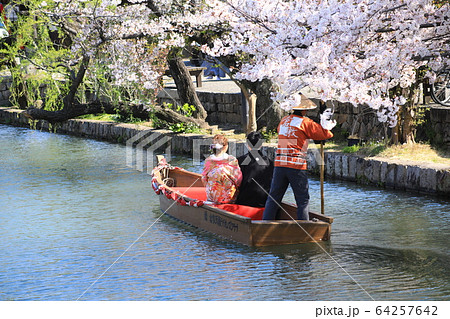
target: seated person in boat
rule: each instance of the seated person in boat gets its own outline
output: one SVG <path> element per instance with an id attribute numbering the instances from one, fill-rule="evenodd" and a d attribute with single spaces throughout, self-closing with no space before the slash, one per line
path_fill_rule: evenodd
<path id="1" fill-rule="evenodd" d="M 273 172 L 273 161 L 261 153 L 260 149 L 264 140 L 263 135 L 259 132 L 252 132 L 247 135 L 247 146 L 249 153 L 243 155 L 238 158 L 239 165 L 243 176 L 236 203 L 237 204 L 255 207 L 264 207 L 270 190 L 271 183 Z"/>
<path id="2" fill-rule="evenodd" d="M 240 186 L 242 178 L 242 174 L 237 161 L 235 157 L 226 153 L 228 149 L 228 139 L 223 135 L 219 134 L 214 136 L 211 147 L 213 154 L 206 159 L 204 168 L 202 174 L 202 181 L 206 188 L 207 200 L 214 203 L 219 204 L 234 203 L 236 199 L 239 186 Z"/>

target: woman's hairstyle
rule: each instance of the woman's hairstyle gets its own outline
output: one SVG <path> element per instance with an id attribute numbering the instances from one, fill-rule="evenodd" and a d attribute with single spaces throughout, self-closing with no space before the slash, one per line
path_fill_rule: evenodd
<path id="1" fill-rule="evenodd" d="M 222 134 L 216 134 L 213 138 L 213 143 L 211 144 L 211 148 L 214 152 L 216 154 L 220 153 L 220 151 L 224 148 L 222 147 L 228 146 L 228 139 Z"/>

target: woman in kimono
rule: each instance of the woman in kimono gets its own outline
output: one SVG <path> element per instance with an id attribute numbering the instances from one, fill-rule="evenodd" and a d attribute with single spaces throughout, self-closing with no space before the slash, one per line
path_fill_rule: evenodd
<path id="1" fill-rule="evenodd" d="M 202 183 L 206 186 L 207 200 L 216 204 L 234 203 L 238 194 L 238 188 L 242 180 L 242 174 L 237 159 L 233 156 L 226 153 L 228 149 L 228 139 L 223 135 L 218 134 L 214 136 L 211 147 L 213 154 L 206 159 L 204 168 L 202 174 Z"/>

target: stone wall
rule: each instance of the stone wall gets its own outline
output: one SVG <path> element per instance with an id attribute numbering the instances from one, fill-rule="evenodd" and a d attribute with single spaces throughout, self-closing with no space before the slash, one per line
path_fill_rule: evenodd
<path id="1" fill-rule="evenodd" d="M 329 101 L 325 104 L 335 110 L 334 117 L 340 129 L 348 135 L 352 136 L 356 136 L 361 139 L 364 140 L 370 139 L 377 140 L 387 139 L 390 131 L 386 123 L 380 123 L 374 110 L 366 106 L 355 107 L 350 103 L 333 102 Z M 318 105 L 321 103 L 316 99 L 311 99 Z"/>
<path id="2" fill-rule="evenodd" d="M 390 130 L 386 124 L 379 122 L 374 111 L 367 107 L 354 107 L 351 103 L 327 102 L 328 107 L 334 106 L 335 110 L 335 118 L 341 130 L 346 131 L 349 135 L 353 134 L 363 139 L 381 140 L 388 137 Z M 197 92 L 199 98 L 208 114 L 207 121 L 211 124 L 226 124 L 232 126 L 239 126 L 243 124 L 242 106 L 241 93 L 229 93 Z M 425 115 L 426 124 L 418 127 L 417 134 L 420 140 L 428 140 L 438 144 L 450 147 L 450 107 L 441 107 L 437 105 L 432 105 L 434 106 L 426 110 Z M 1 76 L 0 89 L 0 106 L 11 106 L 9 99 L 11 95 L 10 88 L 12 80 L 10 76 Z M 158 94 L 158 103 L 173 103 L 178 100 L 178 95 L 176 89 L 166 89 Z M 318 109 L 308 112 L 308 116 L 314 119 L 317 118 Z M 311 99 L 315 102 L 319 105 L 318 99 Z"/>
<path id="3" fill-rule="evenodd" d="M 349 103 L 340 103 L 335 113 L 336 120 L 342 129 L 349 133 L 350 136 L 355 135 L 362 139 L 376 139 L 380 140 L 388 138 L 388 125 L 385 123 L 380 123 L 374 110 L 364 106 L 356 107 Z"/>
<path id="4" fill-rule="evenodd" d="M 339 127 L 350 135 L 355 135 L 363 140 L 376 140 L 389 139 L 391 130 L 386 123 L 379 122 L 375 111 L 366 106 L 356 107 L 349 103 L 332 102 L 327 102 L 328 108 L 334 105 L 335 111 L 335 118 Z M 427 141 L 450 148 L 450 107 L 444 107 L 437 104 L 427 104 L 420 107 L 424 115 L 423 119 L 425 122 L 417 127 L 417 134 L 418 140 Z M 320 101 L 313 99 L 318 105 Z"/>
<path id="5" fill-rule="evenodd" d="M 211 124 L 218 124 L 241 125 L 243 121 L 242 116 L 241 105 L 242 105 L 240 93 L 224 93 L 202 92 L 197 92 L 198 97 L 208 114 L 206 121 Z M 165 89 L 158 93 L 157 100 L 159 104 L 166 103 L 174 104 L 174 102 L 179 103 L 178 92 L 174 89 Z"/>
<path id="6" fill-rule="evenodd" d="M 11 95 L 10 90 L 12 79 L 10 76 L 1 76 L 0 79 L 0 106 L 10 106 L 12 105 L 9 99 Z"/>
<path id="7" fill-rule="evenodd" d="M 325 152 L 325 172 L 327 177 L 345 180 L 382 187 L 446 196 L 450 196 L 450 166 L 435 164 L 420 164 L 407 162 L 393 161 L 377 158 L 362 158 L 357 156 L 340 153 Z M 70 134 L 122 143 L 142 148 L 150 146 L 168 137 L 167 142 L 162 144 L 162 149 L 158 152 L 165 152 L 169 146 L 171 151 L 178 154 L 191 155 L 199 161 L 203 160 L 203 154 L 208 154 L 211 136 L 198 134 L 176 134 L 170 131 L 156 130 L 144 126 L 89 120 L 82 120 L 74 119 L 66 122 L 56 128 L 56 132 Z M 0 108 L 0 123 L 29 127 L 29 121 L 24 115 L 24 111 L 10 108 Z M 308 152 L 309 156 L 308 163 L 310 172 L 317 173 L 319 169 L 320 158 L 317 150 L 311 148 Z M 245 154 L 246 150 L 245 141 L 237 140 L 230 140 L 230 146 L 229 153 L 238 156 Z M 263 148 L 263 152 L 270 157 L 274 157 L 276 145 L 266 144 Z M 48 130 L 48 123 L 44 121 L 38 121 L 35 126 L 36 129 Z M 144 146 L 137 146 L 140 142 L 144 143 Z"/>
<path id="8" fill-rule="evenodd" d="M 367 106 L 355 107 L 350 103 L 333 102 L 329 101 L 326 106 L 335 108 L 335 118 L 339 126 L 334 129 L 335 135 L 340 128 L 342 134 L 351 135 L 355 135 L 363 140 L 381 140 L 390 138 L 391 130 L 386 123 L 379 123 L 376 112 Z M 211 124 L 227 124 L 231 126 L 238 126 L 243 124 L 241 93 L 233 93 L 197 92 L 199 98 L 208 114 L 207 121 Z M 424 119 L 427 121 L 427 125 L 418 127 L 418 133 L 419 140 L 426 140 L 450 147 L 450 108 L 440 107 L 435 106 L 426 110 Z M 158 103 L 173 103 L 178 100 L 178 95 L 175 89 L 166 89 L 158 94 Z M 307 112 L 307 116 L 315 120 L 318 118 L 318 109 Z M 311 99 L 318 105 L 320 104 L 319 100 Z"/>
<path id="9" fill-rule="evenodd" d="M 427 124 L 420 128 L 421 130 L 419 133 L 426 136 L 426 138 L 437 144 L 445 145 L 450 149 L 450 107 L 441 107 L 435 106 L 426 111 L 425 118 L 427 120 Z"/>
<path id="10" fill-rule="evenodd" d="M 325 170 L 327 176 L 333 178 L 355 182 L 362 184 L 373 185 L 407 191 L 418 191 L 422 193 L 443 195 L 450 194 L 450 166 L 442 164 L 423 163 L 419 164 L 407 161 L 396 161 L 375 157 L 366 159 L 355 155 L 333 152 L 327 152 L 325 155 L 325 161 L 326 165 Z M 313 158 L 309 163 L 309 169 L 318 172 L 320 168 Z"/>

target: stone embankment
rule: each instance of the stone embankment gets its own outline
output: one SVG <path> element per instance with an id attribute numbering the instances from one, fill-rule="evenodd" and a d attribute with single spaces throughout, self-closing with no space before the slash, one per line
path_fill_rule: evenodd
<path id="1" fill-rule="evenodd" d="M 357 156 L 332 152 L 325 152 L 325 174 L 330 178 L 341 179 L 366 184 L 370 184 L 390 188 L 446 196 L 450 196 L 450 167 L 445 165 L 394 161 L 378 158 L 362 158 Z M 199 161 L 204 158 L 202 154 L 208 153 L 211 136 L 196 134 L 175 134 L 171 131 L 155 130 L 145 126 L 100 121 L 72 119 L 52 129 L 56 132 L 116 142 L 146 149 L 157 143 L 161 145 L 159 152 L 167 151 L 170 145 L 170 152 L 180 154 L 191 155 Z M 18 126 L 30 126 L 28 118 L 24 116 L 24 111 L 10 108 L 0 108 L 0 123 Z M 319 171 L 320 156 L 318 150 L 313 148 L 309 152 L 309 166 L 311 171 L 315 172 Z M 245 141 L 231 141 L 229 152 L 237 157 L 246 152 Z M 34 129 L 49 130 L 49 124 L 43 120 L 33 124 Z M 269 156 L 274 157 L 275 146 L 268 144 L 263 147 L 263 151 Z"/>
<path id="2" fill-rule="evenodd" d="M 12 83 L 12 79 L 11 76 L 0 76 L 0 105 L 7 106 L 11 106 L 10 98 L 11 94 L 10 89 Z"/>
<path id="3" fill-rule="evenodd" d="M 204 82 L 209 89 L 197 88 L 197 93 L 200 100 L 208 114 L 207 122 L 215 124 L 241 125 L 244 121 L 242 117 L 242 98 L 239 90 L 234 89 L 230 79 L 226 81 L 222 81 Z M 387 123 L 381 123 L 378 119 L 376 111 L 366 106 L 355 107 L 350 103 L 343 103 L 335 101 L 328 101 L 327 106 L 333 108 L 335 113 L 334 117 L 338 125 L 337 129 L 350 135 L 355 136 L 363 140 L 380 140 L 388 138 L 391 133 Z M 435 143 L 445 145 L 450 148 L 450 108 L 430 103 L 429 98 L 417 102 L 423 106 L 418 110 L 422 113 L 421 118 L 422 124 L 417 127 L 417 135 L 424 140 L 430 140 Z M 170 87 L 159 92 L 157 97 L 159 103 L 179 103 L 178 95 L 175 87 Z M 319 106 L 321 101 L 315 97 L 310 91 L 305 93 Z M 318 117 L 318 109 L 307 112 L 308 116 L 314 118 Z"/>
<path id="4" fill-rule="evenodd" d="M 208 115 L 206 119 L 208 123 L 223 124 L 229 124 L 240 125 L 242 121 L 242 115 L 241 110 L 242 98 L 240 93 L 235 93 L 203 92 L 199 91 L 197 94 L 200 101 L 207 112 Z M 157 98 L 159 104 L 167 103 L 170 104 L 179 103 L 178 92 L 174 89 L 166 89 L 159 92 Z"/>

